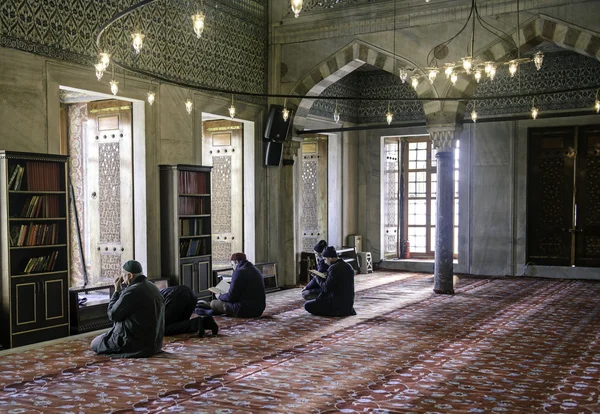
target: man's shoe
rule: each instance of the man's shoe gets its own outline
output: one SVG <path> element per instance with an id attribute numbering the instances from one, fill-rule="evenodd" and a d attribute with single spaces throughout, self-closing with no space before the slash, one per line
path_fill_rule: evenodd
<path id="1" fill-rule="evenodd" d="M 192 320 L 194 324 L 194 329 L 197 333 L 200 338 L 204 337 L 204 323 L 202 317 L 196 317 L 192 319 Z"/>
<path id="2" fill-rule="evenodd" d="M 203 320 L 204 329 L 211 329 L 213 335 L 217 335 L 219 329 L 217 324 L 213 317 L 211 316 L 204 316 L 200 318 L 204 319 Z"/>

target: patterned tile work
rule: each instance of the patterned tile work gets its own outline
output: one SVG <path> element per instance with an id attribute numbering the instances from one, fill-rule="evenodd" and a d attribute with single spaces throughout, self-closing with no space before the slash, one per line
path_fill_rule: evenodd
<path id="1" fill-rule="evenodd" d="M 358 124 L 385 122 L 385 114 L 387 110 L 387 101 L 370 101 L 370 97 L 399 97 L 416 98 L 417 94 L 408 83 L 404 83 L 397 77 L 388 72 L 382 70 L 370 71 L 362 71 L 358 70 L 333 84 L 323 91 L 322 96 L 359 96 L 365 99 L 360 101 L 339 101 L 338 106 L 341 120 Z M 400 102 L 391 102 L 390 110 L 394 113 L 394 121 L 410 121 L 425 120 L 425 113 L 421 102 Z M 316 100 L 309 113 L 313 115 L 332 118 L 335 107 L 335 100 Z"/>
<path id="2" fill-rule="evenodd" d="M 200 84 L 204 86 L 259 93 L 267 92 L 267 23 L 268 13 L 266 0 L 207 0 L 203 2 L 206 15 L 206 26 L 202 39 L 197 39 L 192 29 L 190 15 L 195 12 L 195 2 L 186 0 L 166 0 L 150 4 L 116 22 L 104 34 L 101 46 L 107 48 L 115 59 L 127 65 L 161 75 L 169 79 Z M 101 1 L 83 0 L 34 2 L 26 0 L 11 0 L 0 3 L 0 45 L 90 66 L 97 60 L 95 38 L 99 28 L 115 14 L 138 2 L 134 0 L 107 0 Z M 138 27 L 146 36 L 142 52 L 137 56 L 132 50 L 130 34 Z"/>
<path id="3" fill-rule="evenodd" d="M 519 78 L 511 78 L 505 66 L 499 71 L 493 82 L 486 78 L 476 89 L 474 96 L 482 96 L 507 95 L 523 93 L 544 92 L 561 89 L 569 89 L 597 85 L 600 78 L 600 61 L 573 52 L 564 51 L 546 54 L 541 71 L 537 71 L 532 63 L 519 66 Z M 592 109 L 595 97 L 595 89 L 584 91 L 576 91 L 553 95 L 536 96 L 535 105 L 542 111 L 568 109 Z M 477 102 L 478 116 L 522 113 L 530 112 L 532 105 L 532 99 L 528 97 L 482 101 Z M 470 102 L 465 113 L 470 114 L 474 102 Z"/>
<path id="4" fill-rule="evenodd" d="M 152 358 L 125 360 L 95 356 L 88 348 L 90 339 L 79 339 L 0 357 L 0 410 L 12 413 L 37 411 L 50 412 L 287 412 L 291 413 L 360 412 L 398 413 L 415 412 L 598 412 L 600 382 L 597 374 L 600 355 L 600 282 L 524 278 L 477 278 L 461 277 L 454 296 L 431 294 L 432 276 L 378 272 L 357 277 L 356 317 L 328 318 L 310 316 L 302 309 L 299 288 L 268 295 L 266 314 L 261 318 L 246 320 L 219 318 L 220 336 L 200 339 L 189 335 L 165 338 L 164 353 Z"/>

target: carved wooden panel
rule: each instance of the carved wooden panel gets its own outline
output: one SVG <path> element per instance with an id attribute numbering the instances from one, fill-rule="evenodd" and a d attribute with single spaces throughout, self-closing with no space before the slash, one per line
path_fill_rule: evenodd
<path id="1" fill-rule="evenodd" d="M 384 186 L 384 199 L 383 203 L 384 211 L 384 257 L 389 258 L 395 258 L 399 257 L 399 247 L 398 243 L 399 233 L 399 200 L 400 193 L 398 187 L 400 183 L 399 174 L 399 144 L 398 140 L 392 140 L 385 143 Z"/>
<path id="2" fill-rule="evenodd" d="M 112 284 L 117 276 L 120 276 L 122 272 L 121 267 L 122 260 L 121 259 L 121 254 L 108 254 L 100 253 L 100 280 L 98 280 L 98 283 L 107 283 Z"/>
<path id="3" fill-rule="evenodd" d="M 213 215 L 213 233 L 231 233 L 232 203 L 231 204 L 232 192 L 231 156 L 213 156 L 213 173 L 212 177 L 213 189 L 212 197 Z"/>
<path id="4" fill-rule="evenodd" d="M 327 240 L 327 222 L 328 218 L 327 213 L 327 193 L 328 189 L 327 184 L 327 139 L 323 136 L 316 136 L 303 143 L 301 147 L 301 154 L 300 211 L 301 244 L 302 251 L 308 252 L 312 252 L 315 244 L 322 239 Z"/>
<path id="5" fill-rule="evenodd" d="M 120 243 L 121 235 L 121 202 L 120 191 L 121 187 L 120 178 L 120 153 L 119 143 L 99 144 L 99 171 L 100 175 L 99 186 L 99 198 L 100 206 L 99 210 L 100 228 L 100 243 Z"/>

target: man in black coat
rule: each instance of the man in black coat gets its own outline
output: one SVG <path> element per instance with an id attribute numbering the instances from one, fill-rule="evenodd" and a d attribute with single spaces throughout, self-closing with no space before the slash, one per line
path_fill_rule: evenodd
<path id="1" fill-rule="evenodd" d="M 260 317 L 266 306 L 266 296 L 263 275 L 252 263 L 248 261 L 244 253 L 235 253 L 231 256 L 232 266 L 234 269 L 228 293 L 218 295 L 216 300 L 211 301 L 210 305 L 215 315 L 225 314 L 229 316 L 244 318 Z"/>
<path id="2" fill-rule="evenodd" d="M 165 288 L 160 291 L 165 301 L 165 335 L 168 336 L 186 333 L 192 333 L 197 332 L 199 337 L 204 337 L 204 331 L 210 329 L 215 336 L 218 332 L 218 327 L 212 316 L 197 316 L 191 319 L 190 318 L 194 312 L 196 306 L 197 300 L 196 296 L 188 286 L 182 285 L 178 285 Z"/>
<path id="3" fill-rule="evenodd" d="M 108 317 L 113 323 L 113 327 L 107 332 L 95 338 L 91 344 L 92 350 L 99 354 L 107 354 L 117 358 L 126 358 L 149 357 L 161 351 L 164 334 L 164 324 L 165 312 L 164 301 L 159 289 L 142 274 L 142 267 L 140 263 L 134 260 L 130 260 L 123 265 L 125 275 L 116 279 L 115 284 L 116 291 L 111 298 L 108 307 Z"/>
<path id="4" fill-rule="evenodd" d="M 323 252 L 322 256 L 329 267 L 327 271 L 327 278 L 321 284 L 321 292 L 316 299 L 305 302 L 305 310 L 314 315 L 327 316 L 345 316 L 356 315 L 353 305 L 355 292 L 354 291 L 354 269 L 347 263 L 337 257 L 337 252 L 333 246 L 328 246 Z"/>
<path id="5" fill-rule="evenodd" d="M 321 292 L 321 284 L 326 280 L 316 276 L 312 276 L 311 281 L 304 287 L 302 291 L 302 295 L 305 300 L 309 300 L 316 299 Z M 317 271 L 321 272 L 326 274 L 329 267 L 322 256 L 323 251 L 327 246 L 327 242 L 324 240 L 320 240 L 314 247 L 315 255 L 317 259 Z"/>

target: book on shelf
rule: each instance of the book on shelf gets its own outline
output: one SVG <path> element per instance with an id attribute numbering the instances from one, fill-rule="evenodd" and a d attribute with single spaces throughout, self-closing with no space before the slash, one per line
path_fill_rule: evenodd
<path id="1" fill-rule="evenodd" d="M 180 171 L 178 178 L 178 190 L 180 194 L 207 194 L 207 184 L 206 173 L 202 172 L 192 171 Z"/>
<path id="2" fill-rule="evenodd" d="M 45 256 L 33 257 L 29 259 L 24 269 L 23 273 L 26 274 L 30 273 L 49 272 L 54 271 L 55 266 L 58 255 L 58 251 L 55 251 L 50 254 Z"/>
<path id="3" fill-rule="evenodd" d="M 20 225 L 15 225 L 11 227 L 10 236 L 10 242 L 12 247 L 33 246 L 38 246 L 58 244 L 58 226 L 56 223 L 50 224 L 36 224 L 32 223 Z"/>
<path id="4" fill-rule="evenodd" d="M 216 286 L 207 288 L 209 291 L 216 294 L 224 294 L 229 292 L 230 283 L 223 280 L 221 280 Z"/>
<path id="5" fill-rule="evenodd" d="M 310 269 L 309 272 L 310 273 L 321 278 L 327 278 L 327 274 L 322 272 L 320 272 L 314 269 Z"/>
<path id="6" fill-rule="evenodd" d="M 9 172 L 9 178 L 8 189 L 10 189 L 12 185 L 15 180 L 18 173 L 20 169 L 21 168 L 19 164 L 17 164 L 10 167 Z"/>
<path id="7" fill-rule="evenodd" d="M 14 180 L 14 185 L 13 190 L 17 191 L 20 190 L 22 179 L 24 172 L 24 167 L 17 165 L 16 170 L 17 171 L 16 176 Z M 10 187 L 9 185 L 9 189 L 10 191 Z"/>

